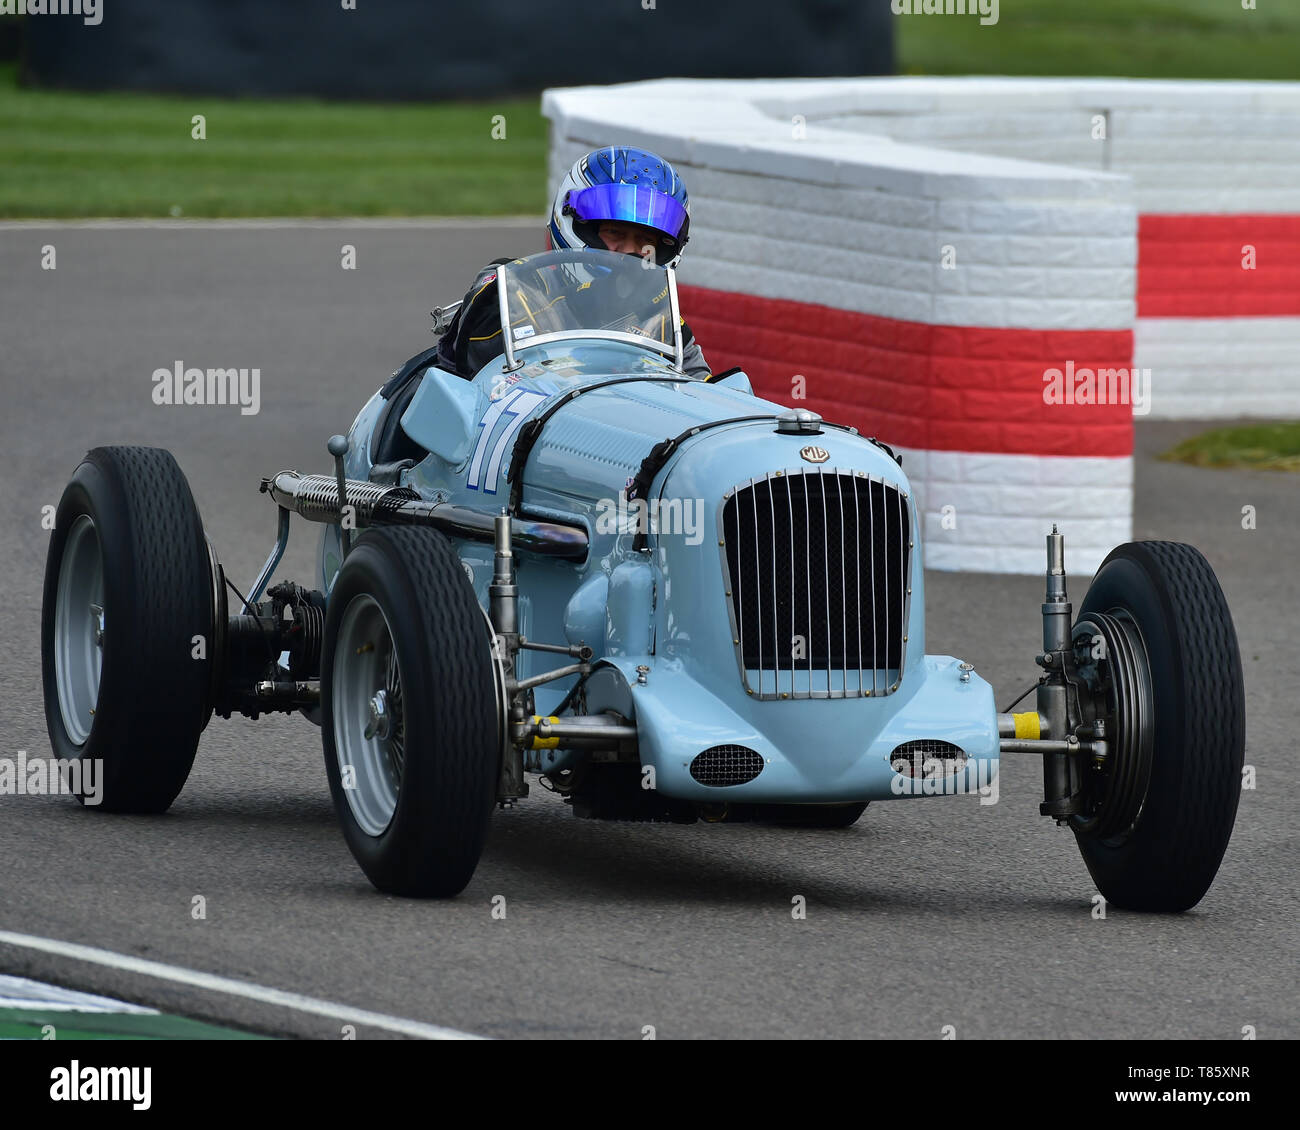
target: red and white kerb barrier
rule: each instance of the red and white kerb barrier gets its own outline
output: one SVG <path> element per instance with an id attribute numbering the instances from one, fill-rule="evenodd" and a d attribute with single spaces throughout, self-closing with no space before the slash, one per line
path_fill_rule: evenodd
<path id="1" fill-rule="evenodd" d="M 642 145 L 675 162 L 692 193 L 692 237 L 680 270 L 683 312 L 714 367 L 743 366 L 761 395 L 807 406 L 900 448 L 924 512 L 927 568 L 995 572 L 1041 572 L 1044 535 L 1054 520 L 1069 534 L 1071 572 L 1091 573 L 1111 548 L 1131 537 L 1133 418 L 1300 413 L 1300 299 L 1300 86 L 1289 84 L 1198 84 L 1088 80 L 869 79 L 749 81 L 672 80 L 546 92 L 542 108 L 552 121 L 551 189 L 582 152 L 611 142 Z"/>

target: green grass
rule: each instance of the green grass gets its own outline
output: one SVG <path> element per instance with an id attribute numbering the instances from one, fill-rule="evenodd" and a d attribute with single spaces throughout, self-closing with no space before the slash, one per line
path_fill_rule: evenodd
<path id="1" fill-rule="evenodd" d="M 113 216 L 164 217 L 178 213 L 188 217 L 466 215 L 539 214 L 544 210 L 546 127 L 537 97 L 475 103 L 385 104 L 42 91 L 17 88 L 13 64 L 0 67 L 0 218 Z M 192 140 L 191 118 L 205 115 L 207 140 Z M 493 115 L 505 115 L 506 139 L 492 139 Z"/>
<path id="2" fill-rule="evenodd" d="M 1227 427 L 1215 429 L 1184 441 L 1160 456 L 1162 460 L 1183 462 L 1198 466 L 1216 468 L 1241 468 L 1263 470 L 1300 471 L 1300 421 L 1284 421 L 1261 425 Z"/>
<path id="3" fill-rule="evenodd" d="M 1240 0 L 1000 0 L 998 23 L 981 27 L 976 16 L 895 15 L 898 68 L 902 74 L 1082 75 L 1169 78 L 1300 80 L 1300 4 L 1293 0 L 1257 0 L 1257 10 L 1243 10 Z"/>

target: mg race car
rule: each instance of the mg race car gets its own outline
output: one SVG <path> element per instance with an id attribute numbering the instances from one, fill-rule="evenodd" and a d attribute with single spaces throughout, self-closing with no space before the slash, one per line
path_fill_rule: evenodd
<path id="1" fill-rule="evenodd" d="M 378 890 L 409 896 L 453 896 L 468 884 L 483 850 L 494 810 L 527 797 L 532 777 L 586 818 L 672 821 L 761 819 L 828 829 L 850 826 L 871 802 L 971 790 L 993 798 L 1000 755 L 1038 755 L 1044 764 L 1042 813 L 1071 830 L 1102 895 L 1123 908 L 1180 912 L 1210 887 L 1233 829 L 1245 743 L 1242 671 L 1231 616 L 1211 567 L 1195 548 L 1165 541 L 1122 544 L 1103 563 L 1075 614 L 1066 592 L 1063 534 L 1047 530 L 1040 676 L 1030 710 L 999 713 L 991 686 L 958 657 L 926 654 L 919 506 L 899 460 L 882 441 L 755 396 L 744 373 L 686 377 L 674 272 L 632 257 L 586 250 L 549 252 L 500 265 L 493 280 L 500 328 L 476 341 L 490 357 L 470 375 L 441 368 L 432 349 L 398 370 L 327 447 L 335 465 L 324 475 L 283 470 L 260 483 L 278 518 L 278 536 L 260 573 L 242 592 L 224 575 L 178 464 L 165 450 L 106 446 L 89 451 L 61 498 L 48 556 L 43 607 L 43 671 L 48 729 L 56 758 L 102 758 L 104 810 L 161 813 L 181 791 L 210 717 L 299 711 L 321 727 L 326 774 L 344 836 L 359 865 Z M 295 518 L 320 525 L 319 574 L 271 584 Z"/>

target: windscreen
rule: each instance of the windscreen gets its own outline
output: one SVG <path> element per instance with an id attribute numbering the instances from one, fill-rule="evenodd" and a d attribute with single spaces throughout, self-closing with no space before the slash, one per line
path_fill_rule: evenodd
<path id="1" fill-rule="evenodd" d="M 505 265 L 505 302 L 513 350 L 525 349 L 531 340 L 553 334 L 580 335 L 592 331 L 617 334 L 654 347 L 672 357 L 674 350 L 674 330 L 677 323 L 675 298 L 667 270 L 637 256 L 588 249 L 547 252 Z"/>

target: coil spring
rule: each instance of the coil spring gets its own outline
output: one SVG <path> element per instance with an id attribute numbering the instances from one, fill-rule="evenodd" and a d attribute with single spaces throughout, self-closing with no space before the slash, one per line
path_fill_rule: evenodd
<path id="1" fill-rule="evenodd" d="M 345 504 L 352 506 L 359 524 L 368 524 L 376 513 L 393 506 L 399 501 L 419 498 L 418 493 L 409 488 L 388 486 L 348 479 L 345 484 Z M 311 475 L 302 477 L 296 482 L 295 505 L 298 513 L 312 520 L 334 521 L 339 513 L 339 495 L 337 481 L 327 476 Z"/>
<path id="2" fill-rule="evenodd" d="M 293 626 L 290 645 L 290 672 L 297 678 L 313 678 L 319 675 L 323 646 L 325 611 L 314 604 L 304 603 L 293 606 Z"/>

